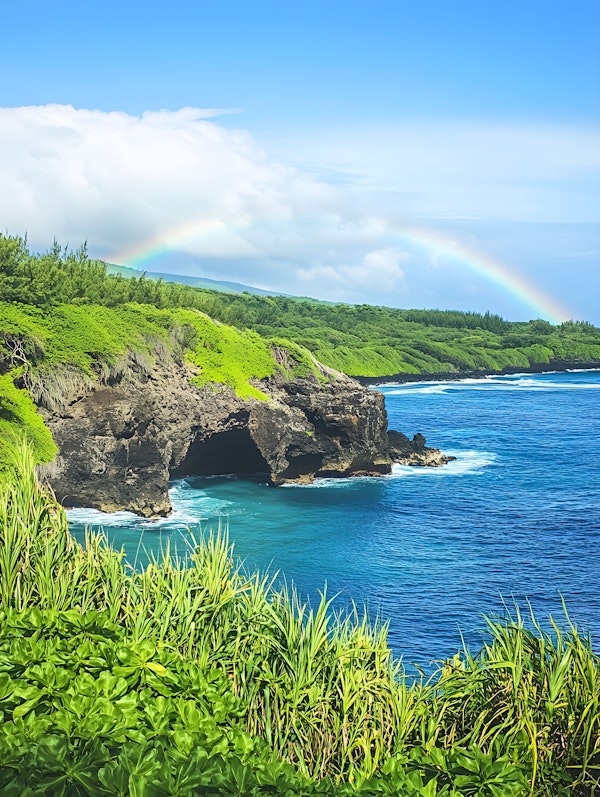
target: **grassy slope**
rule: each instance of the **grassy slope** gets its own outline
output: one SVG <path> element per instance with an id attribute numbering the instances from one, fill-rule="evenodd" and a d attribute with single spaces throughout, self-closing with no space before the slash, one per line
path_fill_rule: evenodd
<path id="1" fill-rule="evenodd" d="M 251 330 L 240 330 L 214 321 L 199 311 L 190 309 L 159 309 L 151 305 L 125 304 L 112 308 L 96 305 L 59 304 L 45 309 L 23 305 L 0 302 L 0 365 L 5 372 L 0 378 L 0 471 L 5 470 L 14 431 L 24 431 L 32 442 L 38 462 L 50 462 L 57 450 L 31 398 L 50 408 L 55 406 L 63 386 L 71 379 L 94 380 L 118 372 L 128 351 L 150 358 L 169 352 L 182 352 L 198 373 L 190 381 L 196 385 L 223 384 L 230 386 L 241 397 L 266 398 L 265 394 L 251 382 L 271 376 L 280 367 L 273 358 L 273 345 L 285 346 L 285 340 L 267 341 Z M 289 375 L 304 375 L 315 370 L 307 352 L 289 342 L 288 349 L 295 365 Z M 15 387 L 15 380 L 29 388 L 29 392 Z"/>
<path id="2" fill-rule="evenodd" d="M 4 795 L 247 795 L 406 795 L 412 797 L 555 797 L 592 794 L 600 762 L 600 659 L 573 626 L 548 634 L 535 625 L 528 631 L 522 619 L 490 622 L 488 638 L 479 654 L 459 653 L 427 682 L 409 682 L 387 648 L 385 628 L 373 628 L 359 617 L 343 621 L 331 615 L 326 599 L 313 611 L 287 592 L 275 591 L 266 577 L 242 573 L 235 565 L 226 540 L 216 537 L 198 543 L 185 565 L 168 555 L 138 574 L 123 567 L 122 555 L 110 549 L 102 538 L 90 535 L 85 551 L 70 537 L 63 509 L 35 483 L 32 454 L 19 445 L 14 480 L 0 487 L 0 792 Z"/>
<path id="3" fill-rule="evenodd" d="M 350 375 L 374 377 L 408 374 L 456 373 L 474 371 L 500 371 L 505 368 L 528 368 L 564 362 L 573 364 L 600 363 L 600 330 L 586 323 L 567 323 L 556 327 L 540 319 L 524 323 L 511 323 L 491 314 L 462 313 L 447 311 L 414 311 L 364 305 L 339 305 L 277 295 L 271 297 L 242 295 L 213 296 L 196 293 L 195 301 L 205 302 L 209 314 L 242 328 L 251 328 L 266 336 L 282 334 L 312 351 L 319 360 Z M 185 297 L 188 302 L 194 300 L 191 293 Z"/>
<path id="4" fill-rule="evenodd" d="M 381 307 L 313 304 L 276 298 L 222 296 L 219 300 L 219 316 L 242 327 L 247 326 L 267 336 L 281 329 L 287 337 L 312 351 L 319 360 L 351 375 L 375 377 L 399 374 L 434 374 L 473 371 L 500 371 L 505 368 L 526 368 L 563 361 L 574 365 L 595 362 L 600 364 L 600 329 L 584 323 L 566 323 L 556 327 L 540 319 L 526 323 L 507 322 L 497 316 L 435 311 L 412 311 Z"/>
<path id="5" fill-rule="evenodd" d="M 51 433 L 44 423 L 27 390 L 15 388 L 14 379 L 19 372 L 19 368 L 15 371 L 0 376 L 0 480 L 9 469 L 10 453 L 14 446 L 19 434 L 24 432 L 31 443 L 35 452 L 37 462 L 49 462 L 53 460 L 57 452 Z"/>

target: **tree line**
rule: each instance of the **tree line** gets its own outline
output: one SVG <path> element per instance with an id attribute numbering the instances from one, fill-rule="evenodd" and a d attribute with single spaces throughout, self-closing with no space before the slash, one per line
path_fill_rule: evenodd
<path id="1" fill-rule="evenodd" d="M 308 349 L 326 364 L 351 374 L 371 377 L 405 373 L 409 374 L 500 370 L 563 362 L 575 365 L 600 362 L 600 329 L 586 322 L 570 321 L 555 326 L 540 318 L 525 322 L 509 322 L 497 314 L 439 310 L 401 309 L 367 305 L 334 304 L 302 298 L 229 293 L 154 279 L 143 273 L 133 278 L 108 273 L 104 262 L 90 258 L 85 245 L 71 252 L 56 243 L 45 254 L 30 253 L 26 239 L 16 236 L 0 235 L 0 297 L 3 301 L 47 308 L 62 304 L 115 307 L 131 303 L 150 305 L 160 309 L 196 309 L 223 323 L 242 329 L 251 329 L 268 338 L 279 336 Z"/>

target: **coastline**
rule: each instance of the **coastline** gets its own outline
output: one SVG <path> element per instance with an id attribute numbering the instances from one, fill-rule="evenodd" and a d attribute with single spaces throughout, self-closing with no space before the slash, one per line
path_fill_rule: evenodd
<path id="1" fill-rule="evenodd" d="M 405 373 L 383 376 L 351 376 L 355 380 L 365 386 L 374 386 L 386 384 L 400 384 L 412 382 L 433 381 L 457 381 L 465 379 L 483 379 L 489 376 L 500 376 L 520 374 L 540 374 L 583 371 L 600 371 L 600 361 L 594 361 L 583 363 L 576 363 L 558 360 L 547 363 L 537 364 L 528 367 L 520 366 L 512 366 L 499 370 L 479 370 L 448 372 L 425 372 L 417 374 Z"/>

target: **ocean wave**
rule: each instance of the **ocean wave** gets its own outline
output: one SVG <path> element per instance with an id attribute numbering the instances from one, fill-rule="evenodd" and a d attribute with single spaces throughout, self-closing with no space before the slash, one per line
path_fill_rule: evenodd
<path id="1" fill-rule="evenodd" d="M 313 482 L 304 484 L 296 483 L 286 483 L 278 486 L 277 489 L 319 489 L 326 488 L 347 489 L 352 487 L 359 482 L 372 481 L 378 481 L 386 477 L 363 477 L 354 476 L 350 477 L 334 477 L 316 478 Z"/>
<path id="2" fill-rule="evenodd" d="M 600 373 L 600 368 L 571 368 L 563 370 L 552 370 L 537 372 L 521 372 L 498 374 L 485 374 L 475 377 L 459 377 L 440 380 L 430 379 L 424 379 L 416 381 L 377 383 L 369 385 L 370 388 L 383 390 L 386 394 L 393 394 L 397 390 L 404 392 L 413 388 L 440 385 L 445 386 L 477 384 L 492 382 L 508 382 L 525 378 L 537 380 L 545 376 L 568 374 Z"/>
<path id="3" fill-rule="evenodd" d="M 91 527 L 121 527 L 129 525 L 136 525 L 143 519 L 131 512 L 127 511 L 119 511 L 111 513 L 106 513 L 99 510 L 88 508 L 74 508 L 66 510 L 67 519 L 70 525 L 83 525 Z"/>
<path id="4" fill-rule="evenodd" d="M 497 376 L 491 375 L 479 377 L 469 377 L 453 380 L 423 381 L 406 383 L 399 385 L 394 385 L 384 391 L 384 395 L 389 396 L 412 394 L 441 394 L 445 393 L 449 390 L 454 390 L 466 388 L 470 388 L 474 386 L 487 386 L 493 384 L 493 380 L 506 378 L 504 375 Z"/>
<path id="5" fill-rule="evenodd" d="M 486 468 L 496 462 L 498 456 L 492 452 L 469 450 L 464 451 L 448 450 L 445 455 L 457 457 L 456 459 L 440 467 L 431 467 L 409 466 L 398 464 L 392 466 L 392 477 L 398 478 L 415 477 L 431 477 L 435 478 L 480 473 Z"/>
<path id="6" fill-rule="evenodd" d="M 125 510 L 110 513 L 88 508 L 75 508 L 67 510 L 67 519 L 70 525 L 86 526 L 90 528 L 134 528 L 146 530 L 155 530 L 196 526 L 210 519 L 227 515 L 232 502 L 214 498 L 191 486 L 184 480 L 177 480 L 170 486 L 169 493 L 174 512 L 166 518 L 144 518 Z"/>
<path id="7" fill-rule="evenodd" d="M 83 526 L 94 529 L 105 528 L 133 528 L 147 530 L 156 530 L 170 528 L 177 528 L 197 525 L 208 518 L 200 513 L 193 513 L 176 509 L 170 516 L 163 518 L 144 518 L 128 511 L 119 511 L 112 513 L 107 513 L 87 508 L 74 508 L 66 511 L 68 523 L 72 526 Z"/>
<path id="8" fill-rule="evenodd" d="M 479 386 L 474 386 L 474 389 L 514 390 L 531 390 L 535 391 L 558 390 L 586 390 L 590 389 L 595 390 L 600 389 L 600 384 L 588 383 L 574 383 L 536 380 L 530 377 L 525 377 L 506 382 L 493 382 L 486 385 Z"/>
<path id="9" fill-rule="evenodd" d="M 384 476 L 367 477 L 363 476 L 328 478 L 318 478 L 309 484 L 284 484 L 281 488 L 290 489 L 348 489 L 366 482 L 380 483 L 382 480 L 411 477 L 432 477 L 455 476 L 481 472 L 497 460 L 497 455 L 492 452 L 469 450 L 462 451 L 454 450 L 444 451 L 449 456 L 453 456 L 457 458 L 441 467 L 408 466 L 397 464 L 392 465 L 392 473 Z"/>
<path id="10" fill-rule="evenodd" d="M 576 369 L 578 368 L 574 368 L 572 369 L 566 369 L 568 373 L 589 373 L 600 372 L 600 368 L 584 368 Z M 554 373 L 556 372 L 551 372 Z"/>
<path id="11" fill-rule="evenodd" d="M 423 394 L 427 395 L 438 394 L 445 394 L 449 386 L 446 384 L 437 384 L 425 387 L 417 388 L 412 391 L 411 390 L 411 394 Z"/>
<path id="12" fill-rule="evenodd" d="M 569 391 L 584 390 L 600 390 L 600 383 L 584 383 L 549 381 L 540 380 L 526 375 L 498 375 L 496 376 L 488 376 L 481 379 L 469 379 L 431 383 L 412 383 L 390 390 L 385 391 L 385 396 L 428 395 L 442 395 L 452 392 L 469 390 L 470 391 L 550 391 L 565 390 Z"/>
<path id="13" fill-rule="evenodd" d="M 490 380 L 511 378 L 516 375 L 502 374 L 489 374 L 478 377 L 458 377 L 454 379 L 426 379 L 401 383 L 391 383 L 383 385 L 376 385 L 377 388 L 385 388 L 385 395 L 394 394 L 398 391 L 402 393 L 412 389 L 419 389 L 422 387 L 433 387 L 438 386 L 445 387 L 459 385 L 481 384 Z M 522 374 L 519 376 L 527 376 L 527 374 Z"/>
<path id="14" fill-rule="evenodd" d="M 387 390 L 385 393 L 386 396 L 413 395 L 424 394 L 428 395 L 435 394 L 444 394 L 448 388 L 453 383 L 443 383 L 427 384 L 423 386 L 426 383 L 412 383 L 405 387 L 392 390 Z"/>

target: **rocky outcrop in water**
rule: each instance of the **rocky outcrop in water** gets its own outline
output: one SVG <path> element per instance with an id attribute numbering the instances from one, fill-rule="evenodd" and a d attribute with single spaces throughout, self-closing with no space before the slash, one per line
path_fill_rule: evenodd
<path id="1" fill-rule="evenodd" d="M 316 377 L 287 379 L 281 374 L 259 383 L 268 400 L 240 399 L 228 386 L 212 385 L 201 388 L 190 385 L 188 366 L 176 358 L 165 357 L 153 363 L 133 359 L 119 376 L 74 390 L 53 411 L 41 410 L 61 452 L 52 464 L 41 467 L 41 477 L 52 485 L 59 499 L 67 506 L 87 506 L 109 511 L 128 509 L 146 517 L 169 514 L 168 480 L 173 477 L 232 473 L 263 474 L 270 483 L 309 482 L 317 476 L 379 475 L 391 472 L 391 460 L 388 449 L 387 418 L 382 393 L 367 389 L 342 374 L 323 368 L 322 379 Z"/>
<path id="2" fill-rule="evenodd" d="M 415 466 L 438 467 L 456 459 L 456 457 L 444 455 L 439 449 L 426 447 L 426 438 L 420 433 L 415 434 L 411 440 L 399 431 L 389 430 L 388 435 L 389 451 L 392 461 L 401 464 Z"/>

